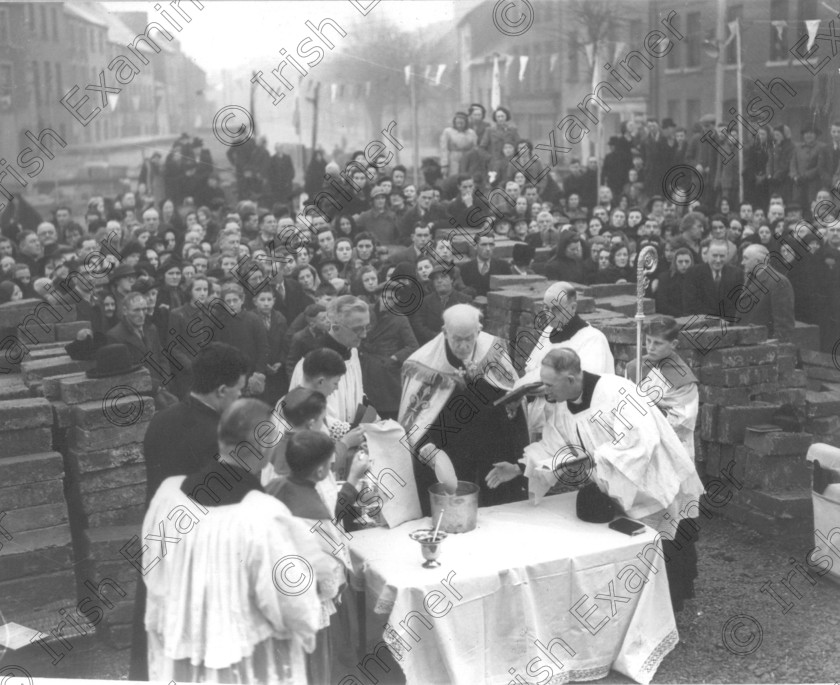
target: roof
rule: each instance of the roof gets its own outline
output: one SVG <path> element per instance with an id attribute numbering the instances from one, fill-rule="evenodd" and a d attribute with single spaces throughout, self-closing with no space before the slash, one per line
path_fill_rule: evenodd
<path id="1" fill-rule="evenodd" d="M 96 3 L 88 2 L 73 2 L 71 3 L 64 3 L 63 6 L 65 12 L 94 25 L 103 26 L 107 26 L 106 22 L 99 14 L 96 8 L 92 6 Z"/>

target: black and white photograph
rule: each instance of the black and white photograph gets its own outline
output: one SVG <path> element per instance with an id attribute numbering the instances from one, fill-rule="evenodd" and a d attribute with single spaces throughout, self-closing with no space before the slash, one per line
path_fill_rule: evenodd
<path id="1" fill-rule="evenodd" d="M 840 2 L 833 0 L 0 0 L 0 685 L 132 682 L 279 685 L 470 685 L 838 683 L 840 655 Z"/>

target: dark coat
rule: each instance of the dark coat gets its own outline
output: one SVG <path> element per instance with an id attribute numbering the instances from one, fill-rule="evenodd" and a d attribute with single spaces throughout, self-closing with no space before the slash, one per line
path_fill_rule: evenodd
<path id="1" fill-rule="evenodd" d="M 109 343 L 121 343 L 128 347 L 132 364 L 143 364 L 150 372 L 155 393 L 163 385 L 167 384 L 172 378 L 168 359 L 163 354 L 158 332 L 154 324 L 145 324 L 143 334 L 145 339 L 142 339 L 122 321 L 106 332 L 106 336 Z M 152 362 L 150 364 L 148 356 L 150 354 Z"/>
<path id="2" fill-rule="evenodd" d="M 375 408 L 381 413 L 396 413 L 399 409 L 401 394 L 401 368 L 404 361 L 420 347 L 407 317 L 380 308 L 375 313 L 373 326 L 360 347 L 360 363 L 362 371 L 364 392 Z M 392 355 L 396 360 L 391 359 Z"/>
<path id="3" fill-rule="evenodd" d="M 660 275 L 658 287 L 655 295 L 656 313 L 679 318 L 689 313 L 686 304 L 686 274 L 681 274 L 676 272 L 672 275 L 670 271 Z"/>
<path id="4" fill-rule="evenodd" d="M 147 505 L 163 481 L 172 476 L 190 474 L 201 470 L 214 462 L 214 457 L 218 452 L 217 433 L 219 414 L 192 396 L 188 396 L 185 400 L 154 415 L 146 432 L 143 449 L 147 475 Z"/>
<path id="5" fill-rule="evenodd" d="M 417 223 L 442 223 L 446 222 L 446 210 L 439 204 L 433 202 L 427 211 L 423 212 L 418 204 L 406 211 L 399 223 L 399 234 L 402 242 L 406 243 L 410 242 L 410 238 Z"/>
<path id="6" fill-rule="evenodd" d="M 324 346 L 324 342 L 325 334 L 315 334 L 308 327 L 292 336 L 286 361 L 286 368 L 290 376 L 298 361 L 302 358 L 309 352 Z"/>
<path id="7" fill-rule="evenodd" d="M 454 289 L 448 299 L 445 308 L 439 294 L 433 292 L 425 296 L 421 305 L 417 312 L 411 316 L 411 326 L 418 341 L 422 346 L 441 332 L 443 324 L 442 316 L 444 309 L 457 304 L 471 304 L 472 298 Z"/>
<path id="8" fill-rule="evenodd" d="M 782 341 L 789 341 L 795 329 L 793 288 L 786 277 L 771 267 L 757 269 L 758 273 L 748 280 L 747 286 L 751 296 L 743 295 L 740 304 L 740 310 L 750 309 L 742 315 L 740 323 L 767 326 L 768 338 L 776 338 Z"/>
<path id="9" fill-rule="evenodd" d="M 303 312 L 308 305 L 314 303 L 313 299 L 305 293 L 301 285 L 293 278 L 286 277 L 282 280 L 285 287 L 285 293 L 283 296 L 275 286 L 274 290 L 275 298 L 276 298 L 274 308 L 283 314 L 287 322 L 294 320 L 297 316 Z"/>
<path id="10" fill-rule="evenodd" d="M 490 287 L 490 275 L 510 275 L 510 265 L 505 261 L 500 259 L 492 258 L 490 264 L 488 274 L 482 275 L 479 272 L 477 260 L 473 259 L 465 263 L 461 267 L 461 276 L 466 286 L 474 289 L 477 295 L 486 295 Z"/>
<path id="11" fill-rule="evenodd" d="M 264 373 L 268 357 L 268 338 L 266 329 L 257 315 L 252 312 L 243 310 L 235 315 L 220 311 L 219 317 L 222 322 L 216 340 L 231 345 L 240 351 L 248 362 L 248 373 Z"/>
<path id="12" fill-rule="evenodd" d="M 717 317 L 721 315 L 721 308 L 727 317 L 734 317 L 738 315 L 735 309 L 735 300 L 727 296 L 734 288 L 743 283 L 743 272 L 738 267 L 726 265 L 722 268 L 720 285 L 716 285 L 713 279 L 711 267 L 707 264 L 701 263 L 690 268 L 686 274 L 685 283 L 685 304 L 687 314 L 698 314 Z"/>

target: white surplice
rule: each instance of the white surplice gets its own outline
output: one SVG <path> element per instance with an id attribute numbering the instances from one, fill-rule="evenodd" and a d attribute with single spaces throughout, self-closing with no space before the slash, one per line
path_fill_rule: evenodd
<path id="1" fill-rule="evenodd" d="M 555 459 L 554 469 L 560 469 L 562 461 L 557 459 L 569 445 L 581 448 L 592 457 L 594 464 L 590 477 L 600 488 L 618 503 L 629 517 L 642 520 L 670 540 L 680 519 L 698 515 L 696 506 L 704 491 L 693 462 L 666 418 L 656 406 L 652 406 L 648 398 L 638 393 L 634 383 L 614 375 L 602 375 L 596 384 L 589 407 L 576 414 L 570 412 L 566 402 L 548 403 L 542 440 L 526 447 L 524 461 L 530 489 L 538 501 L 558 479 L 555 473 L 540 466 Z M 629 396 L 642 408 L 640 412 L 627 401 Z M 622 421 L 612 410 L 619 411 Z"/>

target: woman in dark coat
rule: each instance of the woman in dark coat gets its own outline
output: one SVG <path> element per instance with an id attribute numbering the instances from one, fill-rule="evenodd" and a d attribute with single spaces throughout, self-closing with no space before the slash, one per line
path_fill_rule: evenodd
<path id="1" fill-rule="evenodd" d="M 627 245 L 623 243 L 615 243 L 610 250 L 610 265 L 608 268 L 598 272 L 594 283 L 599 284 L 613 284 L 622 282 L 631 283 L 636 282 L 636 273 L 630 262 L 629 249 Z"/>
<path id="2" fill-rule="evenodd" d="M 667 272 L 660 275 L 655 295 L 656 307 L 656 312 L 677 318 L 687 315 L 687 308 L 685 302 L 686 273 L 693 265 L 693 256 L 691 251 L 686 248 L 680 248 L 675 251 L 670 268 Z"/>
<path id="3" fill-rule="evenodd" d="M 305 175 L 304 190 L 310 198 L 314 197 L 323 187 L 326 167 L 326 162 L 323 151 L 319 148 L 314 151 L 313 157 L 308 166 Z"/>
<path id="4" fill-rule="evenodd" d="M 767 208 L 769 201 L 769 180 L 767 174 L 767 166 L 770 156 L 771 147 L 769 135 L 766 128 L 759 128 L 756 133 L 755 140 L 746 153 L 744 175 L 744 200 L 756 207 Z"/>
<path id="5" fill-rule="evenodd" d="M 375 306 L 371 309 L 372 327 L 360 347 L 360 361 L 365 391 L 372 404 L 383 418 L 396 418 L 399 410 L 402 386 L 401 379 L 401 368 L 404 361 L 420 347 L 411 327 L 407 313 L 402 311 L 395 287 L 383 288 Z"/>
<path id="6" fill-rule="evenodd" d="M 560 235 L 555 253 L 551 260 L 546 264 L 545 275 L 549 280 L 566 281 L 574 283 L 583 283 L 586 276 L 583 258 L 583 248 L 582 243 L 575 231 L 566 231 Z"/>

